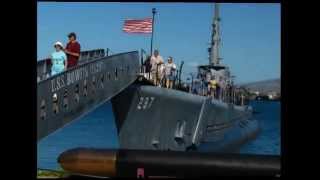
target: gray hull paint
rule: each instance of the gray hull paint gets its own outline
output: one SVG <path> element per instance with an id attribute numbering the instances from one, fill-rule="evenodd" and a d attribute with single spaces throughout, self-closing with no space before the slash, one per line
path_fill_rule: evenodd
<path id="1" fill-rule="evenodd" d="M 175 90 L 172 90 L 150 86 L 143 86 L 138 82 L 126 88 L 136 80 L 139 70 L 139 56 L 138 52 L 129 52 L 92 60 L 60 74 L 40 81 L 37 87 L 37 116 L 38 140 L 64 126 L 70 122 L 79 118 L 92 110 L 96 107 L 112 98 L 113 110 L 115 114 L 118 131 L 119 140 L 121 148 L 134 149 L 175 150 L 184 151 L 191 147 L 198 146 L 204 143 L 213 142 L 213 151 L 220 151 L 247 141 L 249 136 L 253 136 L 257 132 L 258 126 L 255 120 L 246 121 L 251 118 L 251 113 L 250 109 L 220 102 L 212 99 Z M 57 102 L 54 102 L 53 96 L 55 93 L 57 97 Z M 54 107 L 58 108 L 57 113 L 54 112 Z"/>
<path id="2" fill-rule="evenodd" d="M 143 149 L 187 151 L 190 147 L 197 147 L 205 142 L 212 142 L 214 147 L 213 151 L 225 150 L 234 146 L 238 146 L 243 143 L 256 134 L 258 128 L 256 120 L 247 120 L 251 118 L 251 112 L 250 108 L 237 106 L 220 102 L 212 99 L 175 90 L 135 84 L 113 98 L 112 97 L 113 110 L 116 118 L 119 137 L 120 148 L 129 149 Z"/>
<path id="3" fill-rule="evenodd" d="M 37 136 L 39 140 L 70 122 L 77 119 L 111 98 L 133 83 L 136 79 L 139 72 L 139 53 L 136 51 L 133 52 L 125 53 L 100 58 L 81 65 L 57 75 L 51 77 L 37 83 Z M 53 98 L 54 94 L 57 96 L 57 101 Z"/>
<path id="4" fill-rule="evenodd" d="M 239 120 L 237 121 L 231 126 L 217 130 L 212 131 L 208 132 L 207 133 L 206 137 L 202 140 L 199 150 L 203 151 L 204 152 L 208 151 L 213 152 L 222 152 L 224 153 L 229 152 L 233 152 L 238 151 L 242 144 L 243 144 L 255 138 L 256 134 L 260 131 L 259 125 L 257 120 L 253 119 L 242 119 L 244 120 Z"/>

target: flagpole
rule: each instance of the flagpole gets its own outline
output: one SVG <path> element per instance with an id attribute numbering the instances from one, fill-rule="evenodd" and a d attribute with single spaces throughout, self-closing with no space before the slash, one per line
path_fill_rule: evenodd
<path id="1" fill-rule="evenodd" d="M 150 56 L 152 56 L 153 48 L 153 36 L 154 32 L 153 34 L 154 30 L 154 18 L 156 11 L 156 9 L 154 8 L 152 8 L 153 17 L 152 18 L 152 30 L 151 43 L 151 47 Z"/>

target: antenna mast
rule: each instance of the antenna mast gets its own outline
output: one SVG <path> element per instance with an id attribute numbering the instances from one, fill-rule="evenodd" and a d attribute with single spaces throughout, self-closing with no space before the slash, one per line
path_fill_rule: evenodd
<path id="1" fill-rule="evenodd" d="M 220 63 L 221 58 L 219 56 L 219 48 L 221 39 L 220 36 L 220 25 L 219 6 L 216 2 L 214 8 L 215 10 L 213 20 L 212 29 L 212 33 L 211 46 L 209 49 L 209 64 L 212 65 L 219 65 Z"/>

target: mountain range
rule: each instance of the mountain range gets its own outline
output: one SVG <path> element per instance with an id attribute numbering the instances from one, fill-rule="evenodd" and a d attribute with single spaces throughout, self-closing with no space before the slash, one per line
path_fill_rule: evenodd
<path id="1" fill-rule="evenodd" d="M 275 79 L 272 79 L 259 81 L 247 83 L 242 84 L 238 84 L 242 87 L 246 87 L 244 88 L 250 89 L 248 90 L 252 92 L 259 91 L 261 93 L 266 93 L 272 91 L 274 91 L 280 94 L 281 94 L 281 79 L 279 78 Z"/>

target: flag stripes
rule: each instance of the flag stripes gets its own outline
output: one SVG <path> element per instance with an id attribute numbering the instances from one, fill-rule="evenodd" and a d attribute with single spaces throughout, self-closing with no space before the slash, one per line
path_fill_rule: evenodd
<path id="1" fill-rule="evenodd" d="M 144 19 L 139 19 L 141 20 L 135 19 L 128 19 L 124 21 L 124 25 L 122 30 L 127 33 L 152 33 L 152 18 L 146 18 Z"/>

